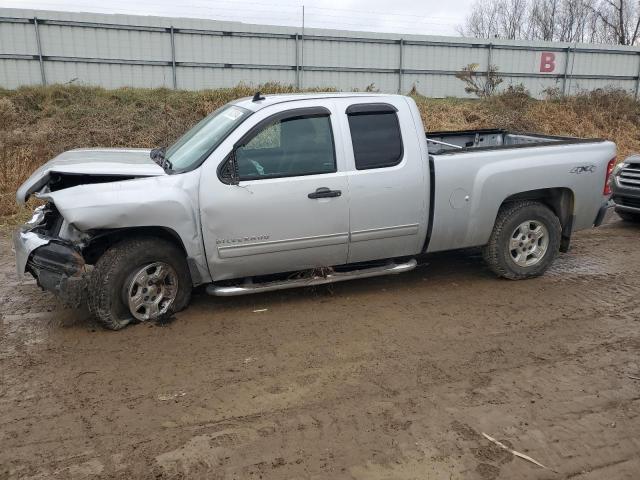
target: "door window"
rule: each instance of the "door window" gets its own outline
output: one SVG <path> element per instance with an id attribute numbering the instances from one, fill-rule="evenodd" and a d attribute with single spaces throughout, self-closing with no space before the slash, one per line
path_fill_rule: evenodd
<path id="1" fill-rule="evenodd" d="M 239 147 L 235 151 L 239 180 L 250 180 L 329 173 L 336 171 L 335 151 L 330 119 L 327 114 L 317 115 L 293 116 L 269 121 Z"/>
<path id="2" fill-rule="evenodd" d="M 357 104 L 348 108 L 347 112 L 353 148 L 355 160 L 356 169 L 360 170 L 381 168 L 394 166 L 400 163 L 403 155 L 403 148 L 400 128 L 395 108 L 389 105 L 381 104 Z"/>

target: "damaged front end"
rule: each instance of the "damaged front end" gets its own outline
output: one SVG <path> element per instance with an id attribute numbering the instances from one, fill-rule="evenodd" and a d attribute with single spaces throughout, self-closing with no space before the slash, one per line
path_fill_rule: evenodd
<path id="1" fill-rule="evenodd" d="M 83 303 L 86 295 L 87 267 L 82 254 L 82 249 L 84 245 L 82 235 L 66 223 L 54 205 L 50 203 L 35 209 L 33 217 L 13 234 L 13 240 L 16 256 L 17 271 L 20 276 L 28 272 L 34 277 L 41 288 L 53 293 L 61 299 L 65 304 L 76 307 Z"/>
<path id="2" fill-rule="evenodd" d="M 17 203 L 24 204 L 32 194 L 49 203 L 35 209 L 32 219 L 15 232 L 13 239 L 16 254 L 17 268 L 20 275 L 29 273 L 35 277 L 40 287 L 52 292 L 69 305 L 77 306 L 84 302 L 86 290 L 87 268 L 83 253 L 91 238 L 77 229 L 72 220 L 66 221 L 74 207 L 81 203 L 85 210 L 90 210 L 99 190 L 100 186 L 138 178 L 166 176 L 166 172 L 149 158 L 149 149 L 81 149 L 64 152 L 40 167 L 21 185 L 16 194 Z M 112 192 L 108 192 L 108 201 L 102 201 L 107 209 L 111 205 Z M 56 194 L 64 197 L 53 201 Z"/>

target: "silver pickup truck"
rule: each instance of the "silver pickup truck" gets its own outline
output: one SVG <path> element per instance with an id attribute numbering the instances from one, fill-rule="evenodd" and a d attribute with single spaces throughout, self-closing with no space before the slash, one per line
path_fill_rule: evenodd
<path id="1" fill-rule="evenodd" d="M 518 280 L 543 274 L 559 252 L 568 250 L 572 232 L 601 224 L 610 194 L 608 180 L 615 163 L 616 146 L 608 141 L 512 133 L 501 130 L 425 133 L 418 108 L 411 98 L 393 95 L 339 93 L 266 96 L 259 95 L 234 101 L 206 117 L 168 149 L 92 149 L 67 151 L 40 167 L 17 191 L 18 202 L 25 202 L 31 194 L 46 202 L 14 236 L 18 272 L 32 274 L 42 288 L 52 291 L 69 303 L 88 302 L 89 309 L 106 328 L 119 329 L 133 321 L 155 320 L 187 307 L 193 287 L 203 284 L 211 295 L 230 296 L 403 272 L 413 269 L 420 254 L 481 246 L 488 266 L 499 276 Z"/>

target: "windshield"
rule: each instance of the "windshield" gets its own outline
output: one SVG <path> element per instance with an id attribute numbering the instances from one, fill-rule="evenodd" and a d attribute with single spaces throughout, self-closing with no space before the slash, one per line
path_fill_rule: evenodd
<path id="1" fill-rule="evenodd" d="M 170 161 L 171 166 L 174 171 L 183 171 L 196 166 L 218 146 L 226 137 L 230 133 L 251 114 L 251 111 L 234 105 L 227 105 L 210 114 L 193 127 L 166 151 L 165 158 Z"/>

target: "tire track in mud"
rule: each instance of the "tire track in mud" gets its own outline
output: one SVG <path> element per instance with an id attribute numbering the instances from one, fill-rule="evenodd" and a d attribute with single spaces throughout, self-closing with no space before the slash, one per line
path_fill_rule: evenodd
<path id="1" fill-rule="evenodd" d="M 383 419 L 373 422 L 382 425 L 382 435 L 392 432 L 396 433 L 400 430 L 406 430 L 412 426 L 421 425 L 428 423 L 418 420 L 407 420 L 407 413 L 411 409 L 406 407 L 416 407 L 412 402 L 405 403 L 403 399 L 417 397 L 422 390 L 420 389 L 413 390 L 405 388 L 401 394 L 394 392 L 390 393 L 388 389 L 382 387 L 377 396 L 371 393 L 352 399 L 348 397 L 335 399 L 336 404 L 343 404 L 347 402 L 353 402 L 357 404 L 366 405 L 365 399 L 373 399 L 378 402 L 385 402 L 391 396 L 394 410 L 404 410 L 402 418 L 394 419 L 388 415 L 382 415 Z M 310 424 L 303 427 L 299 425 L 296 430 L 303 430 L 308 432 L 309 428 L 318 429 L 316 441 L 339 438 L 341 431 L 334 426 L 338 423 L 336 418 L 332 418 L 330 410 L 326 410 L 327 405 L 321 405 L 305 404 L 304 409 L 313 408 L 317 411 L 319 407 L 326 416 L 323 421 Z M 275 426 L 271 429 L 274 433 L 280 428 L 284 421 L 277 419 L 295 418 L 299 413 L 291 409 L 286 409 L 276 412 L 265 412 L 260 416 L 260 420 L 273 420 Z M 473 393 L 477 398 L 467 406 L 481 406 L 488 403 L 492 405 L 499 405 L 502 403 L 494 401 L 488 392 L 478 396 L 477 391 L 479 387 L 488 387 L 488 385 L 472 385 Z M 357 431 L 366 431 L 371 425 L 370 418 L 354 415 L 350 417 L 350 430 Z M 386 450 L 389 457 L 386 461 L 392 463 L 397 460 L 403 462 L 414 452 L 397 450 L 394 443 L 393 456 Z M 522 376 L 516 367 L 506 369 L 492 369 L 493 378 L 499 375 L 506 375 L 516 377 Z M 555 359 L 535 363 L 538 372 L 547 366 L 554 366 L 559 362 Z M 483 479 L 498 466 L 485 467 L 490 464 L 483 462 L 484 467 L 477 467 L 482 471 Z M 441 387 L 446 388 L 457 383 L 448 381 L 437 384 L 432 383 L 431 387 Z M 575 419 L 576 412 L 559 410 L 554 412 Z M 584 432 L 574 429 L 572 440 L 578 437 L 584 438 Z M 529 402 L 529 395 L 526 391 L 522 398 L 518 398 L 516 402 Z M 620 399 L 619 406 L 625 402 L 636 402 L 636 398 Z M 414 436 L 414 440 L 430 436 L 430 431 L 420 435 Z M 584 372 L 580 368 L 574 375 L 579 378 Z M 575 355 L 575 366 L 581 364 L 579 356 Z M 634 451 L 626 449 L 620 452 L 631 455 Z M 241 474 L 251 473 L 251 470 L 240 470 Z M 553 384 L 544 385 L 544 389 L 551 389 Z M 588 413 L 593 412 L 593 407 L 584 411 Z M 282 448 L 286 450 L 289 446 L 285 443 Z M 286 431 L 287 436 L 291 435 L 290 429 Z M 438 451 L 438 455 L 443 456 L 442 451 Z M 602 408 L 597 404 L 594 408 Z M 240 420 L 234 417 L 234 421 Z M 563 370 L 567 370 L 566 365 Z"/>
<path id="2" fill-rule="evenodd" d="M 267 478 L 464 478 L 484 480 L 506 478 L 559 478 L 501 451 L 480 436 L 482 431 L 560 471 L 560 478 L 632 478 L 640 445 L 640 385 L 625 376 L 640 373 L 638 319 L 640 300 L 638 237 L 628 227 L 618 224 L 576 236 L 573 253 L 563 255 L 546 277 L 525 282 L 503 282 L 492 278 L 474 255 L 446 254 L 428 259 L 429 265 L 404 276 L 338 285 L 329 296 L 323 289 L 259 296 L 236 302 L 201 297 L 171 325 L 162 328 L 142 325 L 112 335 L 86 323 L 84 315 L 62 310 L 29 283 L 20 283 L 9 273 L 7 256 L 0 255 L 1 303 L 13 310 L 2 314 L 0 367 L 7 387 L 0 395 L 0 462 L 8 477 L 89 478 Z M 258 316 L 251 313 L 256 305 L 269 309 Z"/>

